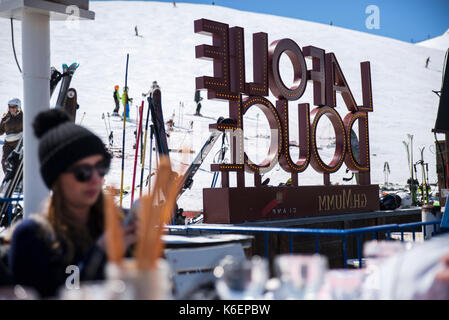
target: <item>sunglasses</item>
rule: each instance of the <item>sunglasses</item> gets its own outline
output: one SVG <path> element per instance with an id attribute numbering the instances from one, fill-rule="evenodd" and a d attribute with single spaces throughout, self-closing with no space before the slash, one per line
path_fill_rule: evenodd
<path id="1" fill-rule="evenodd" d="M 8 105 L 9 108 L 18 108 L 18 106 L 16 105 Z"/>
<path id="2" fill-rule="evenodd" d="M 109 169 L 109 165 L 107 161 L 106 160 L 102 160 L 95 164 L 96 165 L 83 164 L 72 167 L 65 171 L 72 174 L 73 172 L 75 179 L 79 182 L 89 182 L 92 177 L 94 169 L 98 174 L 101 177 L 103 177 L 108 173 Z"/>

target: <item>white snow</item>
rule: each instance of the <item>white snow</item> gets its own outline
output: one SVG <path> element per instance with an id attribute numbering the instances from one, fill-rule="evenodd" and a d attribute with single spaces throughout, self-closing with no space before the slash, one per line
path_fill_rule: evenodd
<path id="1" fill-rule="evenodd" d="M 445 51 L 449 49 L 449 28 L 445 33 L 441 35 L 434 38 L 430 39 L 417 43 L 417 45 L 423 46 L 425 47 L 443 50 Z"/>
<path id="2" fill-rule="evenodd" d="M 63 63 L 80 62 L 71 86 L 77 90 L 79 106 L 77 122 L 85 115 L 83 124 L 107 141 L 106 129 L 101 114 L 112 113 L 114 106 L 112 95 L 114 85 L 124 86 L 126 54 L 130 54 L 128 85 L 134 102 L 131 108 L 131 118 L 136 118 L 136 106 L 142 102 L 141 93 L 148 91 L 153 80 L 157 80 L 162 90 L 162 98 L 165 121 L 175 112 L 175 124 L 187 127 L 190 121 L 194 120 L 194 134 L 187 134 L 183 131 L 173 133 L 169 140 L 170 148 L 176 148 L 191 145 L 197 152 L 208 136 L 208 125 L 214 120 L 192 116 L 195 110 L 194 100 L 195 76 L 212 75 L 212 62 L 195 59 L 195 45 L 211 43 L 212 38 L 194 33 L 193 20 L 205 18 L 243 27 L 245 31 L 246 65 L 247 82 L 252 81 L 252 34 L 261 31 L 268 33 L 269 43 L 282 38 L 291 38 L 301 46 L 313 45 L 335 53 L 357 102 L 361 104 L 360 62 L 371 60 L 374 112 L 369 115 L 371 154 L 372 183 L 384 183 L 383 163 L 388 162 L 391 172 L 388 181 L 404 185 L 409 177 L 406 152 L 402 142 L 410 134 L 414 135 L 414 158 L 418 161 L 418 148 L 425 147 L 424 160 L 429 163 L 430 182 L 436 182 L 436 157 L 432 129 L 435 122 L 439 100 L 432 90 L 440 90 L 444 51 L 415 45 L 392 39 L 327 25 L 270 15 L 245 12 L 218 6 L 178 3 L 175 9 L 171 3 L 149 2 L 90 2 L 91 9 L 96 13 L 96 21 L 80 21 L 78 25 L 70 21 L 51 22 L 51 64 L 60 70 Z M 8 99 L 14 96 L 23 97 L 22 78 L 14 61 L 11 45 L 10 22 L 3 18 L 0 22 L 0 106 L 5 112 Z M 261 161 L 269 139 L 255 139 L 256 134 L 263 135 L 269 134 L 266 121 L 261 113 L 250 109 L 245 119 L 245 144 L 254 149 L 247 151 L 253 161 Z M 202 206 L 202 188 L 210 186 L 213 175 L 210 171 L 210 164 L 219 147 L 218 142 L 194 178 L 193 188 L 183 195 L 179 203 L 185 210 L 200 210 Z M 125 186 L 131 186 L 134 158 L 133 144 L 135 124 L 127 123 L 126 138 Z M 297 122 L 293 106 L 300 102 L 313 104 L 311 83 L 309 83 L 305 95 L 298 101 L 290 104 L 290 140 L 297 140 Z M 228 103 L 204 99 L 202 113 L 217 118 L 228 114 Z M 115 158 L 105 183 L 120 187 L 121 159 Z M 301 184 L 322 184 L 323 178 L 310 167 L 298 177 Z M 322 156 L 331 159 L 333 149 L 325 147 L 333 141 L 325 138 L 332 131 L 322 122 Z M 277 166 L 266 175 L 274 185 L 287 180 L 290 176 Z M 116 146 L 122 146 L 122 122 L 111 120 Z M 21 23 L 15 21 L 15 38 L 17 54 L 21 58 Z M 331 175 L 331 183 L 344 183 L 341 178 L 348 176 L 343 165 L 338 173 Z M 292 74 L 289 59 L 283 59 L 281 70 L 285 80 Z M 176 166 L 182 161 L 189 163 L 194 156 L 184 157 L 173 153 L 172 158 Z M 343 101 L 339 96 L 336 107 L 342 117 L 347 113 Z M 179 115 L 180 101 L 184 103 L 182 122 Z M 142 37 L 136 37 L 134 31 L 136 24 Z M 426 57 L 430 57 L 430 68 L 425 68 Z M 130 196 L 126 196 L 124 205 L 128 207 Z M 252 177 L 247 175 L 248 184 L 252 184 Z M 275 99 L 271 94 L 269 98 L 274 105 Z M 57 94 L 52 99 L 53 105 Z"/>

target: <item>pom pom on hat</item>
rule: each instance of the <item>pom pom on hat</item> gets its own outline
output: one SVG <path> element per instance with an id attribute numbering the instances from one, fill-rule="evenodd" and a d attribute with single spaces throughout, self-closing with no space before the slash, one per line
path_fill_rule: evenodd
<path id="1" fill-rule="evenodd" d="M 66 112 L 60 109 L 55 108 L 39 113 L 36 117 L 33 123 L 34 132 L 37 138 L 41 138 L 45 133 L 61 124 L 71 121 L 70 115 Z"/>

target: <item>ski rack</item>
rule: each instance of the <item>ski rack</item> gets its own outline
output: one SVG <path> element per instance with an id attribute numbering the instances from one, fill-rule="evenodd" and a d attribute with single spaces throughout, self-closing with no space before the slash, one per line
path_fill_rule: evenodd
<path id="1" fill-rule="evenodd" d="M 161 92 L 158 86 L 153 89 L 153 90 L 148 98 L 149 106 L 151 113 L 152 121 L 154 130 L 151 133 L 151 137 L 154 133 L 154 137 L 156 141 L 156 150 L 159 156 L 163 155 L 170 157 L 165 128 L 165 123 L 163 118 L 163 114 L 161 102 Z M 194 174 L 195 175 L 220 136 L 225 133 L 219 131 L 213 131 L 200 150 L 186 171 L 176 199 L 177 202 L 184 192 L 192 187 Z M 183 224 L 186 218 L 182 216 L 183 209 L 177 207 L 173 221 L 174 224 Z M 224 119 L 221 117 L 217 121 L 218 124 Z M 200 219 L 192 219 L 193 224 Z M 150 152 L 152 152 L 152 148 L 151 146 Z"/>
<path id="2" fill-rule="evenodd" d="M 12 195 L 23 180 L 23 136 L 13 151 L 7 158 L 8 164 L 6 173 L 2 183 L 0 187 L 0 196 L 3 200 L 12 199 Z M 16 216 L 12 217 L 9 213 L 10 201 L 2 201 L 0 205 L 0 226 L 7 227 L 9 224 Z M 20 215 L 20 213 L 16 211 L 16 215 Z"/>
<path id="3" fill-rule="evenodd" d="M 10 203 L 20 198 L 12 198 L 13 194 L 18 191 L 20 196 L 22 192 L 21 188 L 21 184 L 23 180 L 23 136 L 16 147 L 7 159 L 7 170 L 0 187 L 0 198 L 4 199 L 0 204 L 0 226 L 7 227 L 11 222 L 21 218 L 23 212 L 17 200 L 15 208 L 10 215 Z M 50 71 L 51 72 L 50 81 L 50 98 L 62 78 L 62 82 L 58 96 L 56 108 L 60 107 L 67 111 L 74 118 L 71 120 L 75 121 L 76 111 L 78 107 L 76 90 L 72 88 L 69 89 L 70 83 L 74 73 L 80 64 L 74 62 L 69 66 L 63 63 L 63 74 L 56 70 L 53 66 Z"/>

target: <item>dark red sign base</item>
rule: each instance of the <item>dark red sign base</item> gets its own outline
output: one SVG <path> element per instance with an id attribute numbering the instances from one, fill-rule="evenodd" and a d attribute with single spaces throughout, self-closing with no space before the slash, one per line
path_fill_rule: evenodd
<path id="1" fill-rule="evenodd" d="M 260 221 L 322 216 L 347 213 L 366 212 L 379 210 L 379 185 L 338 185 L 332 186 L 266 187 L 224 188 L 203 188 L 204 223 L 241 223 L 247 221 Z"/>

